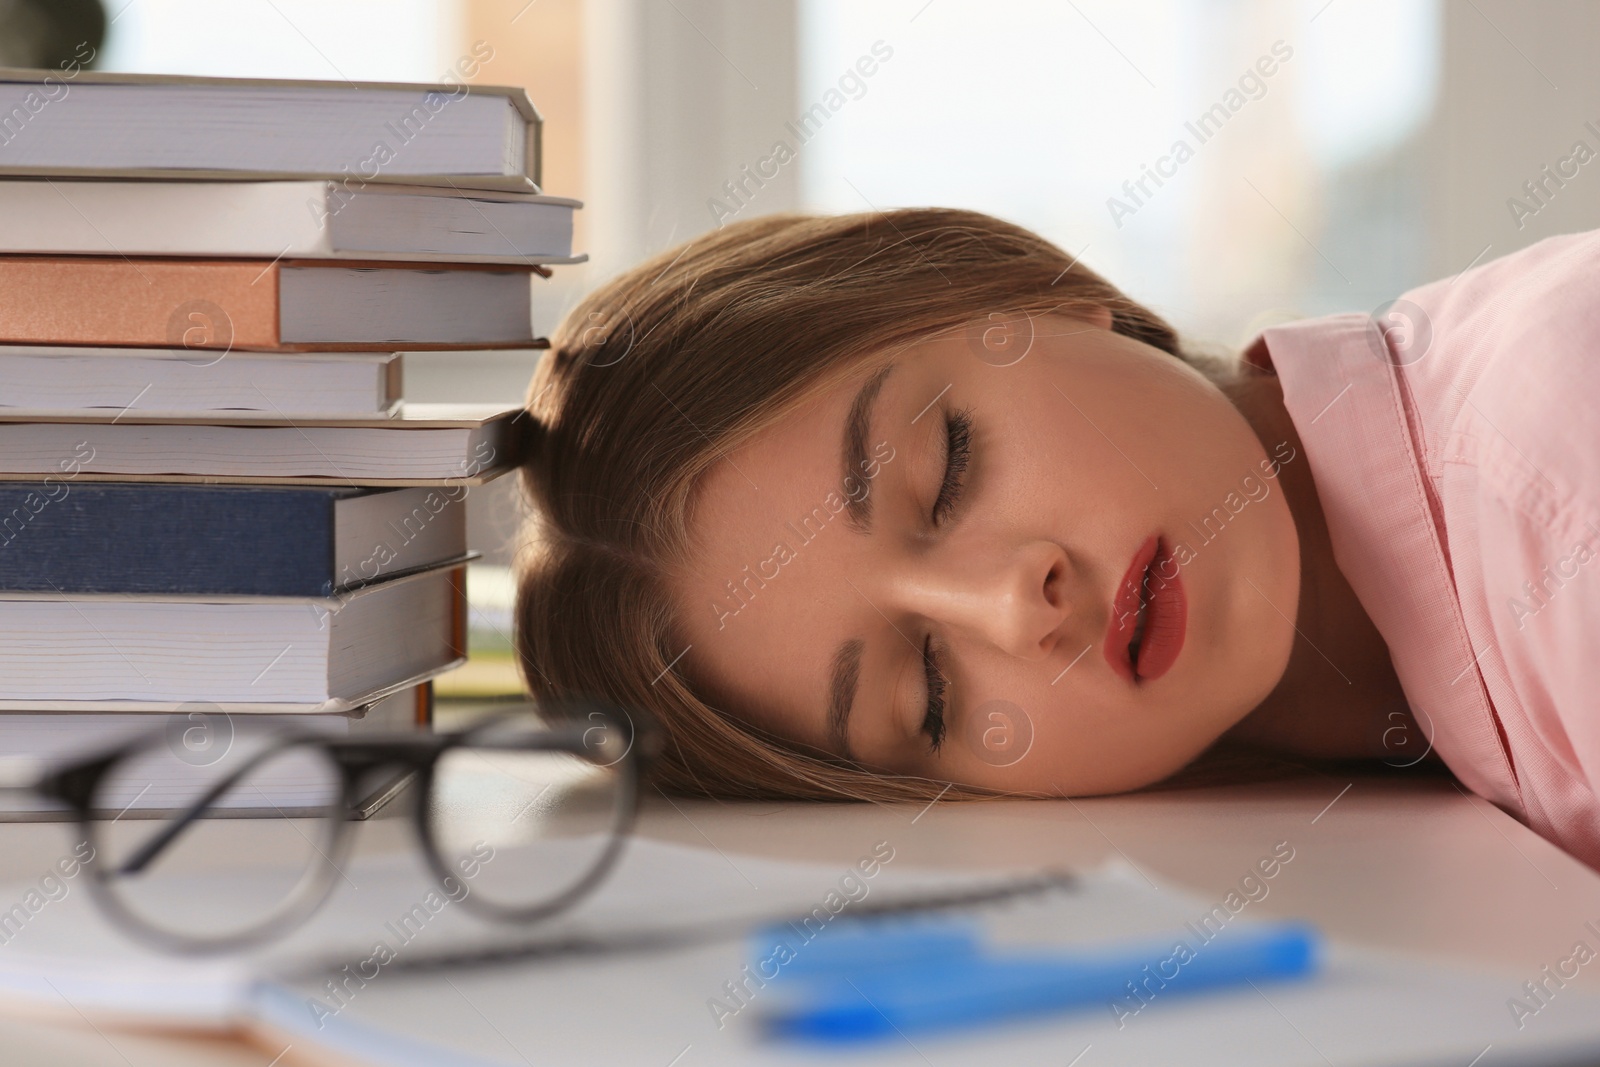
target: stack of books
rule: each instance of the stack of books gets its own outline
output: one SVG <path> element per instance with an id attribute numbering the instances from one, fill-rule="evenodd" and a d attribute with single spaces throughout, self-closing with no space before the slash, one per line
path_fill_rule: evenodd
<path id="1" fill-rule="evenodd" d="M 407 404 L 401 395 L 406 350 L 540 348 L 531 321 L 531 287 L 550 263 L 572 262 L 573 201 L 538 193 L 540 118 L 520 88 L 263 81 L 80 73 L 64 86 L 55 74 L 0 70 L 0 114 L 26 115 L 0 136 L 0 756 L 54 758 L 126 735 L 168 729 L 174 759 L 130 810 L 158 812 L 239 725 L 281 721 L 332 732 L 431 721 L 431 678 L 465 661 L 466 496 L 522 461 L 526 427 L 520 406 Z M 33 817 L 23 804 L 0 817 Z"/>

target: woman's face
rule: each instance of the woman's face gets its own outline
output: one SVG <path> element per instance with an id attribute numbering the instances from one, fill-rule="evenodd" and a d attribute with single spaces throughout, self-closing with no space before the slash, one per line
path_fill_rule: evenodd
<path id="1" fill-rule="evenodd" d="M 1283 675 L 1290 655 L 1299 591 L 1299 542 L 1277 473 L 1297 456 L 1287 443 L 1261 442 L 1233 404 L 1200 373 L 1164 352 L 1109 331 L 1108 313 L 1085 321 L 1053 315 L 990 321 L 869 360 L 853 377 L 785 416 L 713 464 L 694 499 L 689 560 L 672 589 L 689 649 L 676 666 L 721 702 L 766 730 L 877 770 L 1003 790 L 1080 795 L 1135 789 L 1179 770 L 1262 701 Z"/>

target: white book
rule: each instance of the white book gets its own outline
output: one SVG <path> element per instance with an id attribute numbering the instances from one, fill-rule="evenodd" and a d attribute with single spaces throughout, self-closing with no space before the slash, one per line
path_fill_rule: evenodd
<path id="1" fill-rule="evenodd" d="M 108 594 L 0 593 L 0 711 L 177 711 L 201 701 L 224 713 L 345 713 L 465 662 L 465 561 L 378 582 L 329 597 L 125 596 Z"/>
<path id="2" fill-rule="evenodd" d="M 0 183 L 0 253 L 298 258 L 506 263 L 572 263 L 587 258 L 572 255 L 573 217 L 580 201 L 543 195 L 317 181 L 257 182 L 208 182 L 20 180 Z"/>
<path id="3" fill-rule="evenodd" d="M 162 817 L 187 808 L 198 790 L 224 777 L 258 751 L 260 743 L 285 730 L 331 737 L 349 737 L 431 728 L 432 696 L 430 682 L 398 691 L 346 714 L 232 716 L 205 708 L 173 713 L 76 713 L 0 712 L 0 761 L 42 768 L 70 763 L 145 737 L 161 739 L 139 759 L 140 776 L 101 799 L 126 819 Z M 251 793 L 235 789 L 215 802 L 234 816 L 278 816 L 328 804 L 328 778 L 319 775 L 308 781 L 292 761 L 278 761 L 253 774 Z M 0 822 L 30 821 L 69 817 L 65 810 L 20 791 L 0 793 Z M 406 779 L 392 775 L 368 789 L 355 806 L 356 817 L 365 818 L 394 796 Z"/>
<path id="4" fill-rule="evenodd" d="M 387 416 L 395 411 L 402 395 L 403 356 L 398 353 L 294 353 L 218 352 L 205 350 L 75 347 L 0 345 L 0 411 L 8 415 L 95 414 L 165 416 L 225 413 L 232 418 L 323 418 Z"/>
<path id="5" fill-rule="evenodd" d="M 75 61 L 62 70 L 0 69 L 0 174 L 54 177 L 79 176 L 251 179 L 323 177 L 358 183 L 402 182 L 537 191 L 541 120 L 523 88 L 478 85 L 222 78 L 84 71 Z"/>
<path id="6" fill-rule="evenodd" d="M 405 485 L 480 484 L 519 464 L 528 445 L 524 410 L 496 405 L 401 404 L 393 417 L 337 420 L 271 416 L 236 420 L 219 415 L 161 417 L 137 412 L 36 416 L 0 410 L 0 479 L 222 481 L 288 484 Z"/>

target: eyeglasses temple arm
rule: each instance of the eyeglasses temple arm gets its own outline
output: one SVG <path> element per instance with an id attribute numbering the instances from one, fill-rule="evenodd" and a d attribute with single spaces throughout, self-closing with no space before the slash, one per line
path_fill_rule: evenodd
<path id="1" fill-rule="evenodd" d="M 168 822 L 160 832 L 150 839 L 136 851 L 113 873 L 123 875 L 139 873 L 207 810 L 215 800 L 234 786 L 241 777 L 255 769 L 263 760 L 279 752 L 283 746 L 274 746 L 257 753 L 247 763 L 216 783 L 178 817 Z"/>

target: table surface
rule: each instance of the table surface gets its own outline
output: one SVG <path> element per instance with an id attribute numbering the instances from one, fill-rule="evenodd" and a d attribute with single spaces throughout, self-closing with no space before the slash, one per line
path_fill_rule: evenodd
<path id="1" fill-rule="evenodd" d="M 849 865 L 884 840 L 895 848 L 895 864 L 973 870 L 1033 866 L 1087 866 L 1119 855 L 1143 873 L 1219 901 L 1284 841 L 1295 856 L 1269 884 L 1268 895 L 1251 905 L 1252 914 L 1309 918 L 1333 938 L 1357 944 L 1423 952 L 1506 973 L 1514 988 L 1568 955 L 1587 920 L 1600 920 L 1600 875 L 1443 776 L 1340 776 L 1320 771 L 1294 780 L 1071 800 L 948 802 L 908 806 L 693 802 L 653 797 L 642 818 L 640 832 L 658 839 L 717 849 L 736 868 L 741 854 Z M 68 1027 L 0 1015 L 0 1046 L 7 1062 L 52 1065 L 287 1067 L 302 1060 L 245 1043 Z M 0 824 L 0 882 L 33 882 L 60 856 L 69 836 L 61 824 Z M 358 830 L 357 847 L 365 853 L 413 848 L 401 802 Z"/>

